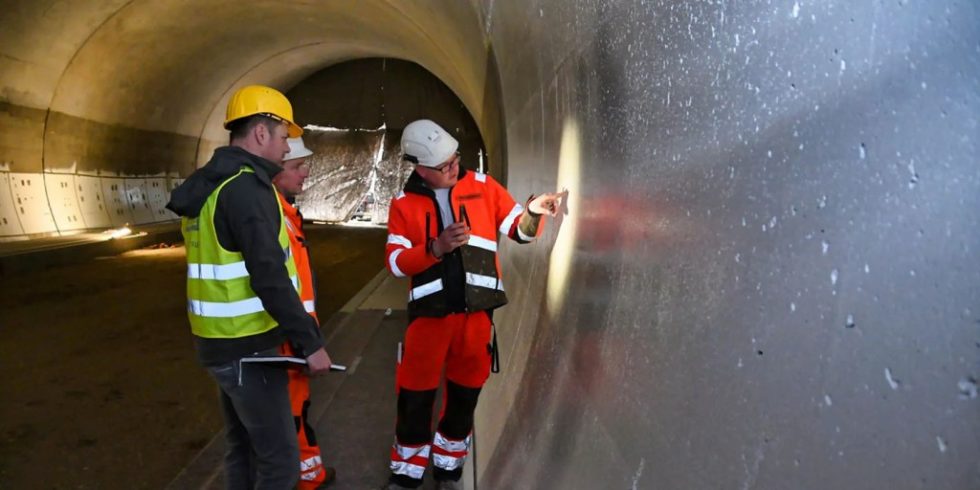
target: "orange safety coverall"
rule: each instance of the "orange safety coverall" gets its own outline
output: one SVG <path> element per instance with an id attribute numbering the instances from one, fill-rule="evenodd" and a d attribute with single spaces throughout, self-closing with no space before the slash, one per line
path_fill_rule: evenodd
<path id="1" fill-rule="evenodd" d="M 497 235 L 502 234 L 521 244 L 535 239 L 519 230 L 518 224 L 526 211 L 490 176 L 460 168 L 458 181 L 449 193 L 453 220 L 466 222 L 470 230 L 470 242 L 440 258 L 431 255 L 429 245 L 449 223 L 443 223 L 434 192 L 426 187 L 416 172 L 411 175 L 404 189 L 392 202 L 389 214 L 386 266 L 397 277 L 410 277 L 408 308 L 410 323 L 406 332 L 401 361 L 397 369 L 398 417 L 390 461 L 391 481 L 411 488 L 419 485 L 431 454 L 435 480 L 458 480 L 471 443 L 472 419 L 480 391 L 490 372 L 492 356 L 490 311 L 506 303 L 497 255 Z M 433 437 L 431 425 L 432 406 L 443 372 L 446 380 L 445 400 L 437 429 Z"/>
<path id="2" fill-rule="evenodd" d="M 296 425 L 300 455 L 300 478 L 297 490 L 313 490 L 324 481 L 327 475 L 323 467 L 320 449 L 317 442 L 315 433 L 307 418 L 310 404 L 310 395 L 309 376 L 302 370 L 290 369 L 288 386 L 292 413 Z M 302 229 L 302 217 L 298 210 L 278 193 L 287 227 L 291 253 L 295 261 L 300 284 L 300 295 L 306 311 L 315 318 L 315 290 L 309 254 Z M 280 348 L 283 355 L 293 356 L 295 353 L 287 341 Z"/>

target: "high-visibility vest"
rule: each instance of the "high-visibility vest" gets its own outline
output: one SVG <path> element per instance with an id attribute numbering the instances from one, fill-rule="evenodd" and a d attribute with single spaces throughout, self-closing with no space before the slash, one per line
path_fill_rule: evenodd
<path id="1" fill-rule="evenodd" d="M 287 201 L 283 194 L 278 194 L 281 209 L 285 218 L 292 256 L 295 263 L 300 285 L 300 297 L 306 311 L 315 318 L 317 318 L 315 310 L 315 290 L 309 251 L 306 245 L 305 235 L 302 229 L 302 216 L 297 208 Z"/>
<path id="2" fill-rule="evenodd" d="M 241 338 L 266 332 L 276 327 L 277 323 L 264 309 L 260 299 L 250 286 L 250 276 L 241 253 L 224 249 L 219 242 L 214 224 L 214 217 L 219 195 L 224 186 L 244 173 L 254 173 L 251 168 L 243 166 L 237 174 L 225 180 L 209 196 L 196 218 L 182 218 L 182 232 L 185 242 L 188 267 L 187 285 L 188 305 L 188 314 L 193 335 L 206 338 Z M 283 259 L 290 278 L 298 289 L 296 265 L 291 255 L 288 236 L 281 206 L 276 199 L 280 217 L 279 243 L 283 251 Z"/>
<path id="3" fill-rule="evenodd" d="M 537 237 L 525 236 L 517 226 L 524 210 L 496 180 L 483 173 L 468 171 L 461 168 L 458 180 L 449 194 L 453 218 L 467 222 L 470 228 L 469 242 L 459 248 L 459 258 L 446 257 L 441 262 L 428 253 L 427 246 L 450 223 L 443 223 L 434 192 L 413 184 L 414 174 L 402 192 L 392 200 L 389 212 L 386 263 L 388 269 L 396 277 L 410 277 L 408 300 L 409 316 L 441 317 L 451 312 L 448 291 L 446 261 L 459 259 L 462 264 L 462 284 L 466 311 L 492 310 L 507 303 L 497 253 L 499 233 L 521 243 L 530 242 Z M 464 209 L 466 216 L 459 216 Z"/>

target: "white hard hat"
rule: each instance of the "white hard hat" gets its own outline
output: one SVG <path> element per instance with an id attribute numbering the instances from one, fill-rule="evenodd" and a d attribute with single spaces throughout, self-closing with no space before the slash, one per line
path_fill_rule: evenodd
<path id="1" fill-rule="evenodd" d="M 432 120 L 423 119 L 412 122 L 405 127 L 400 141 L 404 159 L 414 163 L 428 167 L 436 167 L 448 160 L 456 151 L 458 147 L 458 141 Z"/>
<path id="2" fill-rule="evenodd" d="M 291 138 L 287 139 L 290 150 L 284 157 L 283 161 L 307 157 L 314 154 L 311 150 L 306 147 L 301 136 L 296 138 Z"/>

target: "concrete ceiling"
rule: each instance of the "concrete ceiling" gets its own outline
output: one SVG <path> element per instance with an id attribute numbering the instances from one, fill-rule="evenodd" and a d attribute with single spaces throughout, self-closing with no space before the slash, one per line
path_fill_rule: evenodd
<path id="1" fill-rule="evenodd" d="M 219 125 L 226 99 L 238 86 L 261 82 L 285 90 L 319 69 L 344 60 L 373 56 L 405 59 L 419 64 L 444 81 L 457 94 L 482 129 L 497 126 L 482 120 L 488 63 L 480 10 L 475 1 L 447 0 L 411 3 L 380 0 L 350 2 L 291 1 L 279 2 L 258 0 L 198 2 L 165 0 L 100 1 L 39 1 L 14 0 L 0 22 L 0 102 L 66 114 L 95 122 L 146 130 L 171 132 L 213 141 L 225 137 Z"/>

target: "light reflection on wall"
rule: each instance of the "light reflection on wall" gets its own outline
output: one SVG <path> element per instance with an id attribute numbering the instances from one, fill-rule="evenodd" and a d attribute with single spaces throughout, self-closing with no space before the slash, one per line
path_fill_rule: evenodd
<path id="1" fill-rule="evenodd" d="M 565 298 L 565 292 L 569 289 L 566 285 L 572 265 L 577 232 L 576 221 L 578 214 L 578 204 L 581 199 L 580 189 L 581 157 L 579 132 L 577 122 L 573 119 L 565 119 L 560 148 L 557 182 L 557 189 L 569 191 L 562 203 L 562 214 L 556 217 L 558 232 L 555 243 L 551 252 L 547 286 L 547 307 L 550 318 L 556 319 L 561 311 Z"/>

